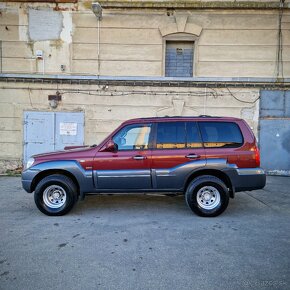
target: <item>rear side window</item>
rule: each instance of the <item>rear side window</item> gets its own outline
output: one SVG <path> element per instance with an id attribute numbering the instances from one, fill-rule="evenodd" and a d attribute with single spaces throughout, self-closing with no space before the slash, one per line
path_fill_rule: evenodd
<path id="1" fill-rule="evenodd" d="M 204 143 L 204 147 L 209 148 L 229 148 L 240 147 L 243 143 L 243 138 L 240 129 L 236 123 L 228 122 L 199 122 L 199 126 L 201 131 L 202 137 Z"/>
<path id="2" fill-rule="evenodd" d="M 158 123 L 157 127 L 156 146 L 157 149 L 177 149 L 184 148 L 186 147 L 185 136 L 185 123 L 183 122 L 169 122 L 167 123 Z"/>

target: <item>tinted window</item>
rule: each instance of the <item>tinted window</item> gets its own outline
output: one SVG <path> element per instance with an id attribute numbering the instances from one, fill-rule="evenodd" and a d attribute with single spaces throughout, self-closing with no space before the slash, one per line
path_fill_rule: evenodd
<path id="1" fill-rule="evenodd" d="M 199 128 L 198 130 L 197 123 L 195 122 L 188 122 L 187 125 L 187 147 L 190 148 L 198 148 L 202 147 L 202 143 L 201 138 L 199 132 Z"/>
<path id="2" fill-rule="evenodd" d="M 156 148 L 159 149 L 168 149 L 185 148 L 185 123 L 183 122 L 167 122 L 165 123 L 158 123 L 157 127 Z"/>
<path id="3" fill-rule="evenodd" d="M 199 124 L 204 144 L 204 147 L 226 148 L 235 147 L 240 147 L 243 143 L 243 138 L 240 130 L 237 124 L 229 122 L 199 122 Z"/>
<path id="4" fill-rule="evenodd" d="M 141 150 L 148 149 L 149 140 L 149 136 L 151 131 L 151 124 L 140 124 L 136 125 L 131 125 L 127 126 L 122 129 L 113 137 L 113 141 L 118 145 L 118 150 Z"/>

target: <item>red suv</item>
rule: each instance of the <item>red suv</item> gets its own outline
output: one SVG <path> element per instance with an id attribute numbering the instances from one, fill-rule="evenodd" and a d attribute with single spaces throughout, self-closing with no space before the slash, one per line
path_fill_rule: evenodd
<path id="1" fill-rule="evenodd" d="M 264 171 L 260 168 L 260 156 L 254 135 L 245 120 L 234 118 L 202 116 L 198 117 L 180 117 L 144 118 L 129 120 L 125 122 L 97 146 L 83 146 L 76 148 L 67 148 L 63 151 L 36 155 L 30 158 L 22 175 L 23 188 L 30 193 L 34 191 L 35 202 L 40 211 L 48 215 L 63 215 L 70 211 L 79 197 L 84 198 L 85 194 L 130 193 L 143 193 L 185 194 L 186 203 L 192 211 L 201 216 L 216 216 L 222 213 L 228 206 L 229 198 L 233 198 L 236 192 L 240 191 L 260 189 L 265 186 L 266 178 Z"/>

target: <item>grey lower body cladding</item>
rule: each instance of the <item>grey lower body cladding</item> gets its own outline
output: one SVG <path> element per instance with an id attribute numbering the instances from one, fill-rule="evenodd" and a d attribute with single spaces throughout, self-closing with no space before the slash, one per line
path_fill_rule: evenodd
<path id="1" fill-rule="evenodd" d="M 218 173 L 222 173 L 227 176 L 232 188 L 230 188 L 233 192 L 246 191 L 260 189 L 264 187 L 266 182 L 266 176 L 264 170 L 260 168 L 237 168 L 237 166 L 232 164 L 228 164 L 226 159 L 211 159 L 207 160 L 201 160 L 193 161 L 168 169 L 127 170 L 104 170 L 86 171 L 75 161 L 58 161 L 41 163 L 26 170 L 22 173 L 22 184 L 24 189 L 28 192 L 32 192 L 35 186 L 34 181 L 37 176 L 45 171 L 61 170 L 70 174 L 74 177 L 78 184 L 81 196 L 87 193 L 132 192 L 184 192 L 187 182 L 195 174 L 211 174 L 207 172 Z"/>

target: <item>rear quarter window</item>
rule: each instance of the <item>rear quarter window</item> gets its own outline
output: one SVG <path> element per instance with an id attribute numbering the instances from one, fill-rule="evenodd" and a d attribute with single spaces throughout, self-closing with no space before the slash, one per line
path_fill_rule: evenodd
<path id="1" fill-rule="evenodd" d="M 243 145 L 243 137 L 239 127 L 236 123 L 230 122 L 199 122 L 199 125 L 202 137 L 204 143 L 204 147 L 209 148 L 234 148 L 239 147 Z"/>

